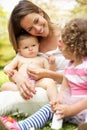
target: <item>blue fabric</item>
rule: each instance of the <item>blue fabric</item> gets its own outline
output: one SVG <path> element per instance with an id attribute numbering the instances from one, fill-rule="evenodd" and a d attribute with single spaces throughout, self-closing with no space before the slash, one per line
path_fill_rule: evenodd
<path id="1" fill-rule="evenodd" d="M 48 104 L 46 105 L 45 105 L 39 110 L 35 113 L 29 117 L 22 121 L 19 121 L 18 124 L 19 128 L 20 126 L 20 130 L 30 130 L 28 129 L 32 127 L 37 128 L 42 128 L 47 122 L 47 121 L 52 119 L 53 115 L 51 111 L 50 105 Z"/>

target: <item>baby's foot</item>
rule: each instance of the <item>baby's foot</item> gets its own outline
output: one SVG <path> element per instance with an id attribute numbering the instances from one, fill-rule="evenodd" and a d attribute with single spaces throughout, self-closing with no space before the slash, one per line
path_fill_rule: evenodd
<path id="1" fill-rule="evenodd" d="M 19 128 L 17 123 L 12 117 L 8 116 L 0 116 L 0 130 L 20 130 L 20 128 Z"/>

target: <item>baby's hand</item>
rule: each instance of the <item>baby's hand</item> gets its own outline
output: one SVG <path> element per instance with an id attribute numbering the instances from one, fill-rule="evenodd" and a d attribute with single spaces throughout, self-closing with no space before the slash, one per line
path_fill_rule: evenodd
<path id="1" fill-rule="evenodd" d="M 48 55 L 48 58 L 47 58 L 49 62 L 50 66 L 50 70 L 56 71 L 56 66 L 55 57 L 52 55 Z"/>
<path id="2" fill-rule="evenodd" d="M 12 77 L 14 74 L 14 70 L 10 69 L 4 69 L 4 73 L 8 75 L 10 77 Z"/>
<path id="3" fill-rule="evenodd" d="M 52 55 L 48 55 L 48 58 L 47 58 L 50 64 L 55 64 L 55 57 Z"/>

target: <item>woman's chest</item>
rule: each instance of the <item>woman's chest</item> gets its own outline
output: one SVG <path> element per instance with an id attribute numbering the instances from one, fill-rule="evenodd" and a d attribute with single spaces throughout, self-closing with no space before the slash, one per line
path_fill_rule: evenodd
<path id="1" fill-rule="evenodd" d="M 41 40 L 40 45 L 40 52 L 45 53 L 49 51 L 54 50 L 57 48 L 58 44 L 58 38 L 57 37 L 54 37 L 49 39 L 44 40 L 46 39 Z"/>

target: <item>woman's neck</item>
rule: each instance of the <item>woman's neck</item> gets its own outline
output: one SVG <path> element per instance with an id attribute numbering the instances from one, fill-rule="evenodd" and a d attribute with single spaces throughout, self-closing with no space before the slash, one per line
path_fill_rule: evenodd
<path id="1" fill-rule="evenodd" d="M 57 36 L 60 35 L 55 32 L 60 31 L 57 29 L 60 29 L 56 27 L 56 29 L 55 30 L 51 30 L 49 36 L 46 37 L 41 39 L 40 42 L 40 51 L 44 53 L 48 51 L 56 49 L 58 44 L 59 37 Z"/>
<path id="2" fill-rule="evenodd" d="M 55 36 L 50 36 L 52 37 L 44 38 L 42 39 L 40 43 L 40 51 L 44 53 L 48 51 L 53 50 L 57 48 L 57 37 Z"/>

